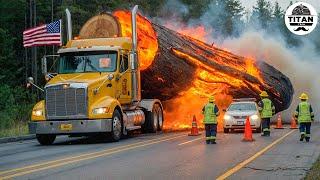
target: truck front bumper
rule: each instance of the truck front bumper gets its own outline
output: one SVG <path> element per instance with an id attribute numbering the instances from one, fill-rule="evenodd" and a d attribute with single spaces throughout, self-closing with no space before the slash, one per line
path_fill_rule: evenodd
<path id="1" fill-rule="evenodd" d="M 55 121 L 46 121 L 30 122 L 29 125 L 29 133 L 34 134 L 80 134 L 104 132 L 111 132 L 112 130 L 112 119 L 101 119 L 99 120 L 77 120 Z"/>

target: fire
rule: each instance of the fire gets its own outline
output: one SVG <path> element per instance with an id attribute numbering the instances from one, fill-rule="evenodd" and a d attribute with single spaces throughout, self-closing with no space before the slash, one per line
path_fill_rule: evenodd
<path id="1" fill-rule="evenodd" d="M 152 63 L 156 55 L 158 48 L 157 36 L 156 33 L 152 27 L 151 22 L 146 18 L 138 14 L 137 19 L 137 28 L 138 48 L 138 56 L 139 58 L 141 71 L 149 67 Z M 132 35 L 131 22 L 131 15 L 129 11 L 116 11 L 112 14 L 118 19 L 118 21 L 120 24 L 121 28 L 122 36 L 127 37 L 131 37 Z"/>
<path id="2" fill-rule="evenodd" d="M 178 57 L 192 64 L 196 67 L 195 77 L 193 77 L 192 86 L 187 90 L 181 93 L 175 98 L 164 102 L 165 110 L 165 119 L 164 129 L 171 130 L 178 130 L 191 128 L 191 122 L 195 114 L 199 126 L 203 127 L 202 121 L 203 117 L 201 112 L 203 107 L 207 102 L 210 95 L 215 96 L 215 102 L 220 110 L 220 115 L 218 119 L 218 130 L 223 131 L 223 109 L 226 109 L 232 101 L 233 97 L 229 95 L 231 90 L 243 88 L 248 89 L 254 88 L 257 92 L 262 91 L 260 84 L 264 82 L 261 76 L 254 59 L 250 58 L 244 58 L 240 60 L 232 57 L 235 56 L 227 51 L 225 51 L 203 42 L 208 42 L 208 34 L 211 33 L 202 26 L 192 27 L 192 28 L 184 26 L 178 27 L 171 24 L 166 24 L 166 26 L 177 31 L 184 35 L 183 38 L 187 38 L 193 43 L 211 50 L 211 52 L 205 51 L 197 53 L 185 52 L 183 50 L 172 48 L 172 52 Z M 151 22 L 144 17 L 137 15 L 138 39 L 138 52 L 141 68 L 143 70 L 148 68 L 152 63 L 157 53 L 158 49 L 157 35 L 152 26 Z M 114 14 L 117 18 L 121 26 L 122 36 L 131 37 L 131 14 L 127 11 L 116 11 Z M 233 72 L 222 72 L 211 67 L 229 67 Z M 237 76 L 237 72 L 243 72 L 250 77 L 250 82 L 241 76 Z M 158 77 L 158 82 L 164 82 L 162 78 Z M 197 54 L 192 56 L 188 54 Z M 210 66 L 213 64 L 217 66 Z"/>
<path id="3" fill-rule="evenodd" d="M 207 28 L 202 25 L 197 25 L 190 27 L 192 26 L 187 26 L 181 23 L 177 23 L 167 22 L 164 25 L 164 26 L 177 32 L 186 36 L 193 37 L 191 38 L 197 39 L 201 41 L 210 43 L 209 40 L 211 40 L 210 35 L 212 31 L 212 29 L 209 29 Z"/>

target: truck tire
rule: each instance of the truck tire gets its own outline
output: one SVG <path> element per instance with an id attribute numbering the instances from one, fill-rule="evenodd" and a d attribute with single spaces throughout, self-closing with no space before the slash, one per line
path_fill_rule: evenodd
<path id="1" fill-rule="evenodd" d="M 146 111 L 146 121 L 144 127 L 143 125 L 143 129 L 145 132 L 154 133 L 158 131 L 156 130 L 160 130 L 161 132 L 163 125 L 163 111 L 160 105 L 156 103 L 153 106 L 152 111 Z"/>
<path id="2" fill-rule="evenodd" d="M 224 133 L 229 133 L 229 129 L 228 128 L 224 128 Z"/>
<path id="3" fill-rule="evenodd" d="M 112 121 L 112 128 L 111 135 L 112 141 L 119 141 L 121 139 L 122 133 L 122 120 L 120 112 L 117 110 L 115 110 L 113 114 Z"/>
<path id="4" fill-rule="evenodd" d="M 38 141 L 41 145 L 49 145 L 53 144 L 54 140 L 55 142 L 56 136 L 57 135 L 48 135 L 40 134 L 36 134 L 36 137 Z"/>

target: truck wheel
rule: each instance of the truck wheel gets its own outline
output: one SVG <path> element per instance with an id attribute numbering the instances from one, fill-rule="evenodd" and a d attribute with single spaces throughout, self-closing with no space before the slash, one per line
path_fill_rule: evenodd
<path id="1" fill-rule="evenodd" d="M 158 113 L 158 128 L 157 126 L 158 131 L 162 131 L 163 127 L 164 118 L 163 113 L 163 111 L 160 105 L 158 104 L 156 104 L 158 111 L 157 109 Z"/>
<path id="2" fill-rule="evenodd" d="M 112 128 L 111 137 L 113 141 L 119 141 L 121 139 L 122 133 L 122 120 L 120 112 L 117 110 L 115 110 L 113 114 L 112 121 Z"/>
<path id="3" fill-rule="evenodd" d="M 152 110 L 153 111 L 147 111 L 146 114 L 146 121 L 144 127 L 143 125 L 143 130 L 147 132 L 154 133 L 158 130 L 162 130 L 163 124 L 163 112 L 160 105 L 158 104 L 154 104 Z"/>
<path id="4" fill-rule="evenodd" d="M 228 128 L 224 128 L 224 133 L 229 133 L 229 129 Z"/>
<path id="5" fill-rule="evenodd" d="M 36 134 L 36 137 L 38 141 L 41 145 L 49 145 L 53 144 L 54 140 L 55 142 L 56 136 L 57 135 L 50 135 Z"/>

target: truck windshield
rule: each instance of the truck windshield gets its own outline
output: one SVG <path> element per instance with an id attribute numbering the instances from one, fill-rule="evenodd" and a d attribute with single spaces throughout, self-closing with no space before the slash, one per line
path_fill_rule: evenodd
<path id="1" fill-rule="evenodd" d="M 231 104 L 228 109 L 228 111 L 255 111 L 257 110 L 255 104 L 253 103 L 238 103 L 234 104 Z"/>
<path id="2" fill-rule="evenodd" d="M 91 52 L 78 52 L 66 53 L 60 54 L 59 65 L 58 72 L 62 74 L 71 73 L 93 72 L 113 72 L 116 70 L 117 52 L 115 51 L 93 51 L 95 52 L 89 51 Z"/>

